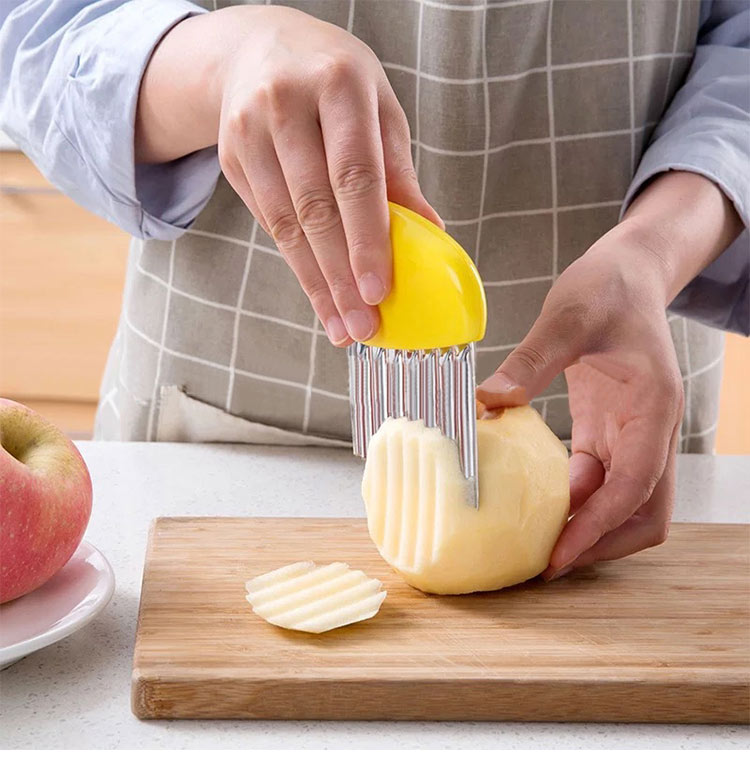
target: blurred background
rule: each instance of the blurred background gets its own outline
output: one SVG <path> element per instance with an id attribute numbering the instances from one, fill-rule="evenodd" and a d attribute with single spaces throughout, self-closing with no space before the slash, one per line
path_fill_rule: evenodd
<path id="1" fill-rule="evenodd" d="M 0 133 L 0 394 L 24 403 L 43 414 L 74 438 L 91 437 L 101 375 L 119 316 L 129 236 L 83 209 L 48 184 L 31 162 Z M 716 452 L 728 454 L 750 453 L 750 394 L 750 340 L 730 333 L 727 337 Z"/>

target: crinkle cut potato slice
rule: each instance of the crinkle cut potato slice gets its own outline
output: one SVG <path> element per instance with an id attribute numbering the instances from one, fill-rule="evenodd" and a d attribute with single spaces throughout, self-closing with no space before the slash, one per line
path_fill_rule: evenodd
<path id="1" fill-rule="evenodd" d="M 479 510 L 468 503 L 467 483 L 461 472 L 456 444 L 442 435 L 438 428 L 426 428 L 423 422 L 404 419 L 388 419 L 370 439 L 362 487 L 370 534 L 382 557 L 411 585 L 425 592 L 439 594 L 459 594 L 498 589 L 528 580 L 546 568 L 555 543 L 566 522 L 569 510 L 568 454 L 565 447 L 531 406 L 504 409 L 498 417 L 477 420 L 479 484 Z"/>
<path id="2" fill-rule="evenodd" d="M 313 561 L 295 563 L 254 578 L 246 583 L 247 599 L 256 614 L 271 624 L 288 629 L 312 633 L 320 633 L 368 619 L 376 615 L 386 596 L 380 580 L 368 578 L 362 571 L 350 569 L 346 563 L 338 562 L 318 567 Z"/>

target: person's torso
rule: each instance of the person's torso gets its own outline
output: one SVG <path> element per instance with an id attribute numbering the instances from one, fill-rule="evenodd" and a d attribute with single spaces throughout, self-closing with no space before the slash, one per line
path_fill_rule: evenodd
<path id="1" fill-rule="evenodd" d="M 621 204 L 645 144 L 690 65 L 698 27 L 698 0 L 535 0 L 485 3 L 471 0 L 310 0 L 286 3 L 353 32 L 375 51 L 409 120 L 415 164 L 424 194 L 446 221 L 447 228 L 478 264 L 489 302 L 487 335 L 477 346 L 478 378 L 485 378 L 528 332 L 554 279 L 618 220 Z M 346 352 L 330 345 L 306 298 L 275 247 L 222 177 L 213 197 L 188 234 L 175 242 L 136 242 L 131 250 L 123 316 L 104 382 L 97 432 L 102 438 L 155 439 L 263 440 L 265 426 L 275 427 L 278 441 L 304 441 L 303 436 L 349 440 Z M 698 450 L 711 440 L 720 370 L 721 334 L 677 318 L 670 321 L 686 383 L 688 405 L 683 435 L 697 435 L 682 447 Z M 570 419 L 563 376 L 535 403 L 553 430 L 564 439 L 570 438 Z M 202 1 L 197 3 L 208 9 L 241 3 Z"/>

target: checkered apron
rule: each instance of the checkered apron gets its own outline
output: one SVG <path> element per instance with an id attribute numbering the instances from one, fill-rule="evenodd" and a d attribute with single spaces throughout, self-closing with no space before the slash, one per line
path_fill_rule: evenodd
<path id="1" fill-rule="evenodd" d="M 374 49 L 409 119 L 416 167 L 424 193 L 445 220 L 448 230 L 476 260 L 487 293 L 488 333 L 477 349 L 478 377 L 487 377 L 526 334 L 555 278 L 617 221 L 620 207 L 644 145 L 689 67 L 698 27 L 699 0 L 445 0 L 300 0 L 286 3 L 351 31 Z M 306 298 L 274 245 L 222 177 L 210 202 L 187 234 L 173 242 L 133 242 L 130 253 L 122 316 L 103 382 L 95 436 L 105 439 L 231 441 L 322 444 L 347 442 L 350 438 L 346 352 L 330 345 Z M 713 448 L 724 337 L 719 332 L 675 316 L 669 322 L 685 384 L 686 404 L 681 450 L 705 453 Z M 534 404 L 561 439 L 570 439 L 571 423 L 564 377 L 559 376 Z M 232 3 L 203 0 L 208 10 Z"/>

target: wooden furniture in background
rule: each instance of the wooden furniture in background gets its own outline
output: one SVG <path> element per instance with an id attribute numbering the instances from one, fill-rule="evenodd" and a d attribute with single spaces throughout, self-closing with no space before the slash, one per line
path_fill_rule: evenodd
<path id="1" fill-rule="evenodd" d="M 119 314 L 129 236 L 56 192 L 21 152 L 0 152 L 0 187 L 10 191 L 0 193 L 0 394 L 29 404 L 73 436 L 85 437 L 91 434 L 101 375 Z M 750 339 L 728 334 L 717 440 L 718 453 L 750 453 Z"/>
<path id="2" fill-rule="evenodd" d="M 46 414 L 66 431 L 79 435 L 90 435 L 102 372 L 119 314 L 129 236 L 56 192 L 25 156 L 17 152 L 1 152 L 0 157 L 0 394 L 28 404 Z"/>
<path id="3" fill-rule="evenodd" d="M 720 454 L 750 454 L 750 339 L 729 333 L 726 337 L 725 354 L 716 445 L 716 452 Z"/>
<path id="4" fill-rule="evenodd" d="M 426 595 L 406 585 L 378 555 L 362 519 L 295 518 L 160 518 L 152 526 L 146 558 L 134 655 L 132 705 L 138 718 L 363 719 L 733 723 L 749 722 L 750 684 L 750 525 L 675 523 L 667 543 L 626 559 L 586 569 L 548 585 L 538 581 L 498 592 L 448 597 Z M 388 594 L 379 614 L 370 620 L 319 635 L 277 629 L 255 615 L 245 599 L 244 584 L 250 578 L 300 560 L 345 562 L 382 581 Z"/>

